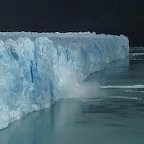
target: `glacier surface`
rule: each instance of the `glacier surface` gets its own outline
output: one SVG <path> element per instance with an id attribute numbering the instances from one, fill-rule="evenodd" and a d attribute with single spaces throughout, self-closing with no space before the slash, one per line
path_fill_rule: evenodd
<path id="1" fill-rule="evenodd" d="M 128 38 L 122 35 L 118 36 L 108 35 L 103 34 L 99 35 L 92 33 L 87 32 L 83 33 L 41 33 L 19 32 L 0 32 L 0 129 L 7 128 L 8 124 L 18 119 L 27 114 L 41 109 L 48 108 L 56 101 L 62 98 L 67 98 L 65 91 L 65 89 L 68 89 L 67 84 L 71 83 L 70 87 L 76 84 L 76 81 L 71 79 L 72 74 L 76 74 L 76 79 L 79 79 L 79 81 L 83 81 L 86 77 L 95 72 L 104 69 L 107 63 L 114 61 L 121 58 L 125 58 L 129 53 L 129 42 Z M 82 90 L 78 88 L 77 90 Z"/>

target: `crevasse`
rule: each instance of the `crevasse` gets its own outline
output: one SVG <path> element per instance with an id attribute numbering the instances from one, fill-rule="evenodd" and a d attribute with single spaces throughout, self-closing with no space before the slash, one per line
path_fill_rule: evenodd
<path id="1" fill-rule="evenodd" d="M 9 123 L 21 118 L 23 116 L 34 111 L 37 111 L 41 109 L 48 108 L 56 101 L 62 98 L 67 98 L 64 92 L 65 86 L 65 81 L 71 77 L 68 72 L 77 74 L 79 81 L 83 81 L 86 77 L 95 72 L 104 69 L 107 63 L 114 61 L 121 58 L 128 56 L 129 50 L 129 42 L 128 38 L 122 35 L 118 36 L 106 35 L 97 35 L 94 33 L 43 33 L 32 33 L 20 32 L 18 33 L 0 33 L 0 100 L 0 129 L 3 129 L 7 127 Z M 75 84 L 74 80 L 72 84 Z"/>

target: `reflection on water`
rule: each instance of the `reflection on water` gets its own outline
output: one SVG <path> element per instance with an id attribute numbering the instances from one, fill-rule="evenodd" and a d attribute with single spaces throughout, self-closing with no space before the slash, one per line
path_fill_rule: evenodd
<path id="1" fill-rule="evenodd" d="M 76 144 L 82 143 L 87 144 L 87 143 L 96 144 L 94 143 L 109 144 L 114 143 L 121 144 L 121 143 L 125 144 L 129 143 L 133 144 L 137 143 L 138 144 L 143 144 L 144 140 L 144 99 L 129 99 L 126 97 L 104 97 L 102 98 L 76 100 L 60 101 L 53 106 L 50 110 L 45 110 L 38 112 L 33 113 L 27 116 L 22 119 L 11 124 L 10 127 L 0 132 L 0 143 L 5 144 L 51 144 L 56 144 L 58 143 L 63 144 L 67 144 L 67 143 L 71 144 L 75 143 Z"/>
<path id="2" fill-rule="evenodd" d="M 95 98 L 84 99 L 72 99 L 60 101 L 51 107 L 51 109 L 43 110 L 39 112 L 35 112 L 24 117 L 20 120 L 13 123 L 7 129 L 0 131 L 0 144 L 143 144 L 144 142 L 144 89 L 134 89 L 130 88 L 126 89 L 118 88 L 114 89 L 110 89 L 101 89 L 95 93 Z M 90 76 L 86 81 L 98 81 L 102 85 L 119 85 L 124 86 L 133 85 L 144 84 L 144 63 L 129 63 L 129 59 L 125 59 L 109 64 L 105 70 L 101 72 L 96 73 Z"/>

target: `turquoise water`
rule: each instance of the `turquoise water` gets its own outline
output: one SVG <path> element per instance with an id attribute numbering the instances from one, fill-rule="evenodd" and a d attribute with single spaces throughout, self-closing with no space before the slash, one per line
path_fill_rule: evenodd
<path id="1" fill-rule="evenodd" d="M 95 97 L 86 99 L 76 99 L 62 100 L 53 105 L 51 109 L 43 110 L 39 112 L 35 112 L 24 117 L 20 120 L 10 124 L 8 128 L 0 131 L 0 144 L 143 144 L 144 142 L 144 88 L 133 89 L 127 88 L 124 89 L 120 88 L 107 88 L 105 89 L 100 89 L 95 93 Z M 114 86 L 128 86 L 141 84 L 144 85 L 144 64 L 142 60 L 138 60 L 139 56 L 134 56 L 129 58 L 122 60 L 109 64 L 105 70 L 97 73 L 92 74 L 89 78 L 86 79 L 86 83 L 87 82 L 97 81 L 100 85 L 105 86 L 109 85 Z"/>

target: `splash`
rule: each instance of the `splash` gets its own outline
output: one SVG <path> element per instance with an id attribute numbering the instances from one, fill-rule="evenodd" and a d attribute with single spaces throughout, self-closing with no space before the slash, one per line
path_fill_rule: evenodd
<path id="1" fill-rule="evenodd" d="M 85 82 L 81 81 L 82 78 L 75 72 L 69 70 L 64 68 L 62 71 L 62 73 L 61 82 L 63 86 L 63 90 L 64 94 L 63 93 L 62 99 L 73 98 L 80 98 L 95 97 L 100 87 L 98 83 L 94 82 Z"/>

